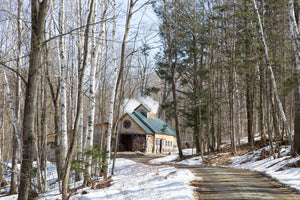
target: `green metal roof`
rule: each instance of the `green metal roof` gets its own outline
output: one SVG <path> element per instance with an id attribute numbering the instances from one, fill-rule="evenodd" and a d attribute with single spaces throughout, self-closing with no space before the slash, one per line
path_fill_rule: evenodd
<path id="1" fill-rule="evenodd" d="M 150 134 L 154 132 L 148 128 L 137 116 L 131 113 L 128 113 L 129 116 L 143 129 L 144 129 L 145 132 Z"/>
<path id="2" fill-rule="evenodd" d="M 148 118 L 139 112 L 135 111 L 134 113 L 128 115 L 139 125 L 139 126 L 145 130 L 145 132 L 154 134 L 155 133 L 165 134 L 172 135 L 176 137 L 176 133 L 174 129 L 170 126 L 163 120 L 156 117 L 152 118 Z"/>

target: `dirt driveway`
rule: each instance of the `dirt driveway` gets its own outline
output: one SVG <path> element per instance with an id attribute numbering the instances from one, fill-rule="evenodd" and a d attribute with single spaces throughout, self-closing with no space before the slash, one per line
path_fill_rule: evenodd
<path id="1" fill-rule="evenodd" d="M 178 168 L 190 169 L 197 177 L 203 178 L 192 183 L 195 188 L 196 193 L 195 195 L 196 199 L 205 200 L 261 200 L 259 199 L 268 200 L 300 200 L 300 194 L 294 190 L 283 185 L 273 180 L 258 173 L 239 169 L 225 168 L 209 166 L 196 166 L 174 165 Z M 127 158 L 137 162 L 145 163 L 152 159 L 163 156 L 158 154 L 150 155 L 125 154 L 117 156 L 119 157 Z"/>

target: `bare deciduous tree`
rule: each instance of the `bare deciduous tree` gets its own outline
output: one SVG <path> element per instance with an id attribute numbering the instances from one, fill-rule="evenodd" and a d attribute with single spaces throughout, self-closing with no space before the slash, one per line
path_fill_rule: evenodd
<path id="1" fill-rule="evenodd" d="M 37 90 L 39 82 L 40 77 L 41 65 L 42 47 L 44 35 L 45 27 L 45 22 L 47 14 L 49 7 L 49 0 L 45 0 L 41 1 L 37 0 L 31 0 L 31 21 L 32 27 L 31 34 L 31 46 L 29 62 L 29 68 L 28 79 L 26 87 L 25 105 L 24 110 L 23 133 L 23 146 L 21 170 L 20 183 L 18 198 L 20 200 L 28 200 L 29 191 L 31 186 L 30 184 L 32 172 L 32 165 L 34 157 L 34 152 L 36 139 L 36 135 L 34 129 L 34 125 L 36 110 L 37 94 Z"/>

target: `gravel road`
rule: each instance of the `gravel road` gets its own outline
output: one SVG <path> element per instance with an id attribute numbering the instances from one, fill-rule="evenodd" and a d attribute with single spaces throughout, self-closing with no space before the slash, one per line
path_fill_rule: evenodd
<path id="1" fill-rule="evenodd" d="M 177 166 L 180 168 L 190 169 L 195 175 L 202 178 L 202 180 L 198 180 L 193 182 L 193 184 L 196 188 L 197 194 L 197 199 L 214 200 L 224 199 L 231 200 L 260 200 L 258 199 L 267 200 L 300 200 L 300 195 L 294 190 L 283 185 L 272 179 L 255 172 L 250 172 L 245 170 L 239 169 L 226 168 L 207 166 Z"/>

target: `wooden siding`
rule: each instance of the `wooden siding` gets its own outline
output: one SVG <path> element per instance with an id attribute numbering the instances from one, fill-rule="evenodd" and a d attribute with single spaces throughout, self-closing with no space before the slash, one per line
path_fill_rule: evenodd
<path id="1" fill-rule="evenodd" d="M 173 152 L 177 151 L 177 138 L 171 135 L 160 134 L 156 133 L 155 135 L 154 146 L 154 152 L 157 153 L 164 153 Z"/>

